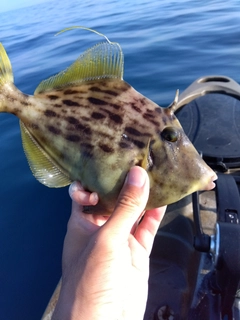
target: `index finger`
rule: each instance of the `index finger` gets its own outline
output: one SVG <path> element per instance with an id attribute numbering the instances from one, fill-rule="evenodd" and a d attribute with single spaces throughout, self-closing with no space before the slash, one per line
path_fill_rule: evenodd
<path id="1" fill-rule="evenodd" d="M 86 205 L 95 205 L 98 203 L 99 197 L 98 199 L 98 194 L 95 192 L 90 193 L 92 192 L 85 191 L 80 182 L 76 181 L 75 181 L 70 185 L 69 190 L 69 194 L 72 200 L 83 206 Z"/>
<path id="2" fill-rule="evenodd" d="M 154 238 L 156 234 L 160 224 L 162 220 L 166 210 L 166 206 L 162 207 L 149 210 L 146 211 L 142 220 L 138 226 L 134 234 L 134 236 L 139 243 L 144 247 L 149 254 L 150 254 L 153 244 Z"/>

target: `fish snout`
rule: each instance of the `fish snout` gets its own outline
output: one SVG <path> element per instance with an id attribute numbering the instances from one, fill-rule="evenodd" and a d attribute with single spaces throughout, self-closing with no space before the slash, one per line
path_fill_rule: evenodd
<path id="1" fill-rule="evenodd" d="M 218 179 L 217 174 L 213 171 L 212 170 L 212 174 L 208 180 L 206 185 L 203 190 L 212 190 L 215 186 L 214 180 L 215 181 Z"/>

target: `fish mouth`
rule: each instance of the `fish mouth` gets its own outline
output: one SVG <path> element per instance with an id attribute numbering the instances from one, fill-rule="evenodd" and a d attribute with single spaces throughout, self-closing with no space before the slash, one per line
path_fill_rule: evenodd
<path id="1" fill-rule="evenodd" d="M 216 181 L 218 179 L 217 174 L 213 172 L 213 174 L 210 178 L 207 184 L 204 189 L 205 190 L 211 190 L 217 185 L 213 182 Z"/>

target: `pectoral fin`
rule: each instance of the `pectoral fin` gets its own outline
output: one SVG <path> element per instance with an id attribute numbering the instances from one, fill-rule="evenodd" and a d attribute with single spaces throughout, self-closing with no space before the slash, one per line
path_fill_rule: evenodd
<path id="1" fill-rule="evenodd" d="M 144 150 L 144 156 L 141 163 L 141 167 L 147 171 L 149 170 L 152 165 L 152 160 L 150 152 L 150 145 L 151 139 L 149 139 L 148 143 L 145 149 Z"/>
<path id="2" fill-rule="evenodd" d="M 33 174 L 38 181 L 43 184 L 49 187 L 56 187 L 54 188 L 62 187 L 68 185 L 72 182 L 60 169 L 43 150 L 24 124 L 20 121 L 21 134 L 23 146 L 28 162 Z"/>

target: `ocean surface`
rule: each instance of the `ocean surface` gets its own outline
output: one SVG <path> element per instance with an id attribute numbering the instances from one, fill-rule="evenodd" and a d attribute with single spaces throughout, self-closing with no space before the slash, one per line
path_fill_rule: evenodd
<path id="1" fill-rule="evenodd" d="M 226 75 L 240 83 L 240 4 L 238 0 L 200 1 L 196 0 L 128 1 L 107 0 L 67 1 L 52 1 L 18 10 L 0 13 L 0 39 L 7 51 L 12 63 L 16 86 L 26 94 L 32 94 L 40 81 L 66 68 L 86 49 L 104 39 L 85 30 L 78 29 L 54 36 L 61 29 L 75 25 L 93 28 L 107 35 L 110 40 L 119 42 L 125 55 L 124 78 L 136 89 L 160 105 L 165 107 L 173 100 L 176 89 L 183 90 L 199 77 L 207 75 Z M 62 246 L 71 206 L 67 188 L 59 189 L 50 189 L 43 186 L 33 178 L 22 150 L 18 119 L 9 114 L 0 114 L 0 320 L 34 320 L 40 318 L 61 275 L 61 258 Z"/>

